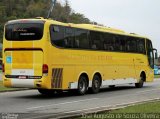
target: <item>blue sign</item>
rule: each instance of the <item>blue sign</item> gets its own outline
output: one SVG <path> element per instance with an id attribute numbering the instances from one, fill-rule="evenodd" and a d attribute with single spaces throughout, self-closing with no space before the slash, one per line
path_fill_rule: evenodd
<path id="1" fill-rule="evenodd" d="M 7 56 L 6 59 L 7 64 L 8 63 L 12 63 L 12 57 L 11 56 Z"/>
<path id="2" fill-rule="evenodd" d="M 157 75 L 159 74 L 159 70 L 158 66 L 154 65 L 154 74 Z"/>

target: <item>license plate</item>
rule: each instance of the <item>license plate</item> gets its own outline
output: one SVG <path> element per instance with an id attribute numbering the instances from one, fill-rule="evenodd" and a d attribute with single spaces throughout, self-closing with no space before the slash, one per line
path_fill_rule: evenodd
<path id="1" fill-rule="evenodd" d="M 19 76 L 19 79 L 26 79 L 28 77 L 24 76 Z"/>

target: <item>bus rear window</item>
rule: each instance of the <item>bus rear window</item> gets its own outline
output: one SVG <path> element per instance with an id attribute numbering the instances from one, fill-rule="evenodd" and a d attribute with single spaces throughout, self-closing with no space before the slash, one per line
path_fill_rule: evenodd
<path id="1" fill-rule="evenodd" d="M 5 28 L 5 37 L 7 40 L 14 41 L 18 41 L 33 40 L 40 40 L 42 38 L 43 34 L 44 24 L 42 23 L 15 23 L 13 24 L 7 24 Z"/>

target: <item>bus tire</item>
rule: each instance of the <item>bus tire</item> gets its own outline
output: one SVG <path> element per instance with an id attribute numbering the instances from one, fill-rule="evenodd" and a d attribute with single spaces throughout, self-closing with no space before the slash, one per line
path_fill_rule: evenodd
<path id="1" fill-rule="evenodd" d="M 78 93 L 79 95 L 83 95 L 87 92 L 88 86 L 87 81 L 87 77 L 86 77 L 82 75 L 83 76 L 80 76 L 78 83 Z"/>
<path id="2" fill-rule="evenodd" d="M 97 75 L 96 74 L 93 78 L 92 82 L 92 86 L 90 90 L 92 90 L 90 92 L 94 94 L 98 93 L 100 89 L 101 83 L 101 78 Z"/>
<path id="3" fill-rule="evenodd" d="M 138 83 L 135 83 L 135 87 L 138 88 L 142 88 L 144 83 L 144 79 L 145 81 L 144 76 L 141 72 L 139 83 L 138 81 Z"/>

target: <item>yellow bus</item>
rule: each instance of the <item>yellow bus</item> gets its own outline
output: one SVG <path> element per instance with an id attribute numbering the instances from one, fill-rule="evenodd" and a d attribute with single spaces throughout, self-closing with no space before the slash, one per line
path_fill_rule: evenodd
<path id="1" fill-rule="evenodd" d="M 129 84 L 134 83 L 137 88 L 143 87 L 143 82 L 152 82 L 154 78 L 154 54 L 151 40 L 133 33 L 128 33 L 117 29 L 89 24 L 80 24 L 64 23 L 52 20 L 50 19 L 36 18 L 34 19 L 24 19 L 14 20 L 7 22 L 4 29 L 3 48 L 3 76 L 4 86 L 9 87 L 16 87 L 35 88 L 42 94 L 48 94 L 55 91 L 72 90 L 70 89 L 77 90 L 77 93 L 84 95 L 88 90 L 94 93 L 98 93 L 101 88 L 109 87 L 113 87 L 120 84 Z"/>

